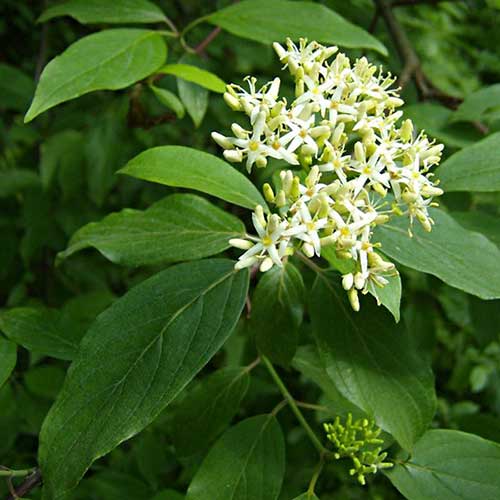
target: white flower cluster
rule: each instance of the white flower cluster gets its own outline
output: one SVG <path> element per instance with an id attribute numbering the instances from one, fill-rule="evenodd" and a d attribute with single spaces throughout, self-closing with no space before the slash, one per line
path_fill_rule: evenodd
<path id="1" fill-rule="evenodd" d="M 230 241 L 233 246 L 246 250 L 237 263 L 238 269 L 259 264 L 261 271 L 267 271 L 274 265 L 281 266 L 284 259 L 298 250 L 308 257 L 320 256 L 322 246 L 333 245 L 339 259 L 353 259 L 356 271 L 344 275 L 342 281 L 354 309 L 359 310 L 358 291 L 367 292 L 372 285 L 384 286 L 387 282 L 385 275 L 396 272 L 393 264 L 386 261 L 373 249 L 379 245 L 371 241 L 373 227 L 387 222 L 392 215 L 408 215 L 411 222 L 416 218 L 426 231 L 430 231 L 433 223 L 428 214 L 428 207 L 433 205 L 432 198 L 443 193 L 433 183 L 428 169 L 439 163 L 443 146 L 430 141 L 424 133 L 414 136 L 412 121 L 399 122 L 403 112 L 395 110 L 403 104 L 396 90 L 390 89 L 394 79 L 361 57 L 353 63 L 335 47 L 326 47 L 301 39 L 298 47 L 289 39 L 286 48 L 275 42 L 274 47 L 281 61 L 295 79 L 295 99 L 290 105 L 279 95 L 281 79 L 277 78 L 258 89 L 255 78 L 248 77 L 249 91 L 232 83 L 223 97 L 232 109 L 244 112 L 250 120 L 250 130 L 245 129 L 235 123 L 231 126 L 235 137 L 226 137 L 216 132 L 212 133 L 213 138 L 224 150 L 225 159 L 234 162 L 245 161 L 249 173 L 254 165 L 265 168 L 270 157 L 295 166 L 295 170 L 282 170 L 274 190 L 268 184 L 264 185 L 265 199 L 276 207 L 275 213 L 266 214 L 260 205 L 254 210 L 253 221 L 257 235 Z"/>

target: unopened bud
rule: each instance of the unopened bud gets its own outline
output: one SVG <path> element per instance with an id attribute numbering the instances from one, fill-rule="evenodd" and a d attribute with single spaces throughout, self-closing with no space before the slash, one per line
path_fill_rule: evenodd
<path id="1" fill-rule="evenodd" d="M 234 247 L 239 249 L 246 250 L 250 249 L 254 244 L 254 243 L 248 240 L 246 240 L 238 238 L 234 238 L 229 240 L 229 244 Z"/>
<path id="2" fill-rule="evenodd" d="M 231 124 L 231 129 L 235 136 L 240 139 L 245 139 L 249 136 L 249 132 L 242 128 L 239 124 L 235 123 Z"/>
<path id="3" fill-rule="evenodd" d="M 357 290 L 355 288 L 351 288 L 347 293 L 350 304 L 353 310 L 357 312 L 360 310 L 360 304 Z"/>
<path id="4" fill-rule="evenodd" d="M 273 262 L 271 258 L 270 257 L 266 257 L 262 262 L 259 269 L 260 269 L 261 272 L 266 272 L 272 268 L 273 266 Z"/>
<path id="5" fill-rule="evenodd" d="M 241 162 L 243 159 L 243 155 L 241 150 L 229 149 L 223 152 L 224 158 L 230 162 Z"/>
<path id="6" fill-rule="evenodd" d="M 225 149 L 232 149 L 234 146 L 230 139 L 221 134 L 217 132 L 212 132 L 211 135 L 212 139 L 220 146 Z"/>
<path id="7" fill-rule="evenodd" d="M 365 150 L 364 146 L 362 142 L 356 142 L 354 148 L 355 158 L 358 162 L 365 163 L 366 161 L 366 157 Z"/>
<path id="8" fill-rule="evenodd" d="M 286 50 L 277 42 L 274 42 L 272 46 L 279 58 L 279 59 L 283 61 L 287 56 L 288 54 Z"/>
<path id="9" fill-rule="evenodd" d="M 410 119 L 406 119 L 403 123 L 400 131 L 401 137 L 404 142 L 408 142 L 412 139 L 413 133 L 413 124 L 411 120 Z"/>
<path id="10" fill-rule="evenodd" d="M 258 156 L 255 162 L 257 168 L 264 168 L 266 167 L 268 162 L 267 161 L 266 157 L 262 156 Z"/>
<path id="11" fill-rule="evenodd" d="M 242 107 L 241 106 L 240 100 L 228 92 L 225 92 L 223 96 L 224 100 L 226 103 L 232 110 L 237 111 L 241 111 Z"/>
<path id="12" fill-rule="evenodd" d="M 360 290 L 364 287 L 365 283 L 365 279 L 362 273 L 361 272 L 357 272 L 354 276 L 354 284 L 357 289 Z"/>
<path id="13" fill-rule="evenodd" d="M 276 195 L 275 203 L 278 208 L 280 208 L 286 205 L 286 196 L 284 191 L 282 190 L 281 189 L 278 193 L 277 197 Z"/>
<path id="14" fill-rule="evenodd" d="M 310 258 L 311 258 L 314 256 L 315 250 L 314 252 L 314 248 L 311 244 L 307 243 L 304 243 L 302 246 L 302 250 L 305 255 Z"/>
<path id="15" fill-rule="evenodd" d="M 351 273 L 344 275 L 342 278 L 342 284 L 343 288 L 347 291 L 351 289 L 353 287 L 354 281 L 354 277 L 352 273 Z"/>
<path id="16" fill-rule="evenodd" d="M 265 183 L 263 186 L 263 191 L 264 197 L 268 202 L 273 203 L 275 200 L 275 196 L 273 191 L 272 188 L 269 183 Z"/>

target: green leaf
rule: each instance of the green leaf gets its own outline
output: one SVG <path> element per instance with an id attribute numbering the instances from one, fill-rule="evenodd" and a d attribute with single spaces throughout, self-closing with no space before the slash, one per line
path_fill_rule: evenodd
<path id="1" fill-rule="evenodd" d="M 24 112 L 28 106 L 35 87 L 33 80 L 19 69 L 0 62 L 0 109 L 4 109 Z M 0 186 L 3 184 L 0 181 Z"/>
<path id="2" fill-rule="evenodd" d="M 63 384 L 66 373 L 61 367 L 54 365 L 44 365 L 42 366 L 36 366 L 27 371 L 24 375 L 24 381 L 28 390 L 35 395 L 49 399 L 55 399 Z"/>
<path id="3" fill-rule="evenodd" d="M 366 417 L 366 413 L 361 410 L 341 394 L 327 372 L 324 365 L 323 360 L 320 356 L 316 345 L 308 345 L 299 347 L 292 361 L 292 366 L 310 380 L 319 386 L 334 408 L 335 414 L 345 418 L 350 413 L 356 418 Z"/>
<path id="4" fill-rule="evenodd" d="M 252 209 L 258 204 L 266 206 L 264 199 L 251 181 L 233 167 L 216 156 L 190 148 L 179 146 L 161 146 L 144 151 L 134 158 L 123 168 L 119 172 L 141 179 L 166 185 L 197 190 L 217 197 L 237 205 Z"/>
<path id="5" fill-rule="evenodd" d="M 375 285 L 371 284 L 369 288 L 369 293 L 374 296 L 377 302 L 377 305 L 382 305 L 390 311 L 396 322 L 400 322 L 400 308 L 402 288 L 400 275 L 399 273 L 393 276 L 384 276 L 389 282 L 383 287 L 379 287 Z"/>
<path id="6" fill-rule="evenodd" d="M 202 87 L 183 78 L 177 77 L 177 86 L 179 95 L 189 115 L 192 119 L 195 127 L 199 127 L 205 115 L 208 108 L 209 97 L 209 93 L 207 89 Z M 178 61 L 181 63 L 187 63 L 196 66 L 200 66 L 204 64 L 199 58 L 192 54 L 186 54 Z"/>
<path id="7" fill-rule="evenodd" d="M 199 452 L 204 452 L 215 439 L 229 424 L 238 411 L 242 400 L 248 390 L 249 382 L 248 370 L 243 367 L 223 369 L 214 373 L 197 385 L 181 402 L 174 412 L 173 425 L 174 432 L 172 438 L 178 456 L 189 457 Z"/>
<path id="8" fill-rule="evenodd" d="M 10 169 L 6 170 L 0 171 L 0 198 L 4 198 L 18 193 L 26 189 L 37 187 L 40 185 L 40 179 L 36 173 L 27 169 Z"/>
<path id="9" fill-rule="evenodd" d="M 351 273 L 355 271 L 355 263 L 353 259 L 341 259 L 336 255 L 336 251 L 334 245 L 330 245 L 322 248 L 321 251 L 321 257 L 325 259 L 332 267 L 336 269 L 342 274 L 346 274 Z"/>
<path id="10" fill-rule="evenodd" d="M 322 5 L 305 2 L 292 2 L 285 0 L 246 0 L 220 10 L 206 17 L 205 20 L 222 28 L 227 31 L 240 37 L 250 39 L 262 43 L 282 42 L 288 37 L 297 40 L 301 37 L 351 48 L 366 48 L 376 50 L 382 54 L 387 56 L 387 50 L 382 43 L 361 28 L 351 23 L 332 10 Z"/>
<path id="11" fill-rule="evenodd" d="M 288 365 L 295 353 L 297 348 L 299 328 L 302 322 L 304 310 L 303 304 L 305 293 L 304 283 L 301 274 L 294 265 L 288 262 L 281 268 L 275 266 L 268 272 L 264 273 L 260 279 L 253 296 L 252 303 L 251 327 L 256 334 L 256 340 L 259 351 L 274 362 L 284 365 Z"/>
<path id="12" fill-rule="evenodd" d="M 155 72 L 165 62 L 167 50 L 162 36 L 159 32 L 137 29 L 113 29 L 91 34 L 79 40 L 66 49 L 61 55 L 50 61 L 43 71 L 32 103 L 25 117 L 25 122 L 29 122 L 44 111 L 61 103 L 96 90 L 115 90 L 125 88 Z"/>
<path id="13" fill-rule="evenodd" d="M 279 425 L 275 417 L 271 415 L 261 415 L 246 419 L 230 429 L 217 441 L 204 460 L 194 477 L 188 489 L 187 500 L 276 500 L 280 492 L 285 469 L 285 446 L 283 436 Z"/>
<path id="14" fill-rule="evenodd" d="M 69 371 L 63 388 L 45 421 L 41 432 L 39 458 L 44 475 L 44 499 L 56 499 L 64 496 L 74 488 L 92 462 L 139 432 L 153 420 L 202 368 L 219 349 L 233 331 L 244 304 L 248 286 L 248 273 L 234 271 L 234 262 L 221 258 L 177 265 L 155 275 L 132 289 L 98 317 L 83 339 L 78 354 Z"/>
<path id="15" fill-rule="evenodd" d="M 418 442 L 409 460 L 398 464 L 386 473 L 390 480 L 403 495 L 410 500 L 433 500 L 437 499 L 456 500 L 497 500 L 500 496 L 500 445 L 471 434 L 450 430 L 439 430 L 429 430 Z"/>
<path id="16" fill-rule="evenodd" d="M 8 380 L 16 364 L 17 360 L 17 348 L 15 344 L 11 341 L 7 340 L 0 336 L 0 389 L 7 380 Z"/>
<path id="17" fill-rule="evenodd" d="M 31 351 L 58 358 L 69 360 L 73 359 L 78 349 L 78 340 L 71 336 L 72 330 L 66 330 L 60 327 L 58 311 L 52 309 L 42 308 L 21 307 L 3 311 L 0 314 L 0 328 L 9 339 Z"/>
<path id="18" fill-rule="evenodd" d="M 166 89 L 150 85 L 149 87 L 155 95 L 160 102 L 168 108 L 175 112 L 177 118 L 182 119 L 185 114 L 185 110 L 184 106 L 177 96 L 172 92 Z"/>
<path id="19" fill-rule="evenodd" d="M 317 496 L 313 493 L 312 493 L 307 492 L 295 498 L 294 500 L 319 500 Z"/>
<path id="20" fill-rule="evenodd" d="M 497 132 L 474 144 L 454 154 L 445 161 L 436 171 L 436 175 L 441 182 L 440 187 L 446 191 L 500 191 L 500 132 Z"/>
<path id="21" fill-rule="evenodd" d="M 484 299 L 500 298 L 500 270 L 498 266 L 500 259 L 500 250 L 483 235 L 468 231 L 461 226 L 449 215 L 438 209 L 431 208 L 429 212 L 435 223 L 431 232 L 427 233 L 416 223 L 413 229 L 413 237 L 409 238 L 407 230 L 408 223 L 405 218 L 394 219 L 391 223 L 380 227 L 375 232 L 375 240 L 382 242 L 382 251 L 397 262 L 417 270 L 435 275 L 449 285 Z"/>
<path id="22" fill-rule="evenodd" d="M 153 500 L 184 500 L 185 496 L 178 492 L 174 490 L 170 489 L 166 490 L 164 490 L 160 492 L 151 499 Z"/>
<path id="23" fill-rule="evenodd" d="M 51 19 L 62 16 L 71 16 L 83 24 L 140 23 L 156 23 L 165 21 L 165 15 L 155 4 L 146 0 L 121 0 L 117 2 L 114 0 L 70 0 L 66 2 L 49 8 L 39 17 L 38 22 L 45 22 Z"/>
<path id="24" fill-rule="evenodd" d="M 485 118 L 485 114 L 492 109 L 500 106 L 500 84 L 495 84 L 483 88 L 466 96 L 464 100 L 455 112 L 451 116 L 451 121 L 479 121 Z"/>
<path id="25" fill-rule="evenodd" d="M 482 134 L 477 130 L 467 124 L 450 123 L 453 112 L 449 109 L 441 105 L 432 103 L 421 103 L 404 107 L 405 116 L 413 121 L 418 129 L 424 129 L 430 138 L 434 138 L 448 146 L 455 148 L 461 148 L 469 146 L 482 138 Z"/>
<path id="26" fill-rule="evenodd" d="M 228 248 L 230 238 L 241 237 L 245 230 L 244 226 L 237 218 L 198 196 L 189 194 L 173 194 L 157 202 L 144 211 L 127 209 L 109 215 L 99 222 L 92 222 L 78 230 L 72 237 L 66 250 L 58 254 L 58 258 L 65 258 L 85 248 L 94 247 L 108 259 L 115 263 L 130 266 L 153 265 L 163 263 L 198 259 L 219 253 Z"/>
<path id="27" fill-rule="evenodd" d="M 208 71 L 189 64 L 168 64 L 157 71 L 160 73 L 174 75 L 182 79 L 196 84 L 214 92 L 220 93 L 224 93 L 226 88 L 226 83 L 214 74 Z"/>
<path id="28" fill-rule="evenodd" d="M 344 397 L 374 417 L 379 426 L 393 435 L 404 448 L 410 450 L 415 442 L 425 431 L 433 418 L 436 402 L 431 368 L 418 355 L 412 340 L 402 325 L 397 326 L 388 316 L 387 312 L 368 301 L 362 301 L 361 313 L 354 313 L 351 309 L 341 286 L 328 278 L 336 276 L 333 272 L 318 275 L 311 294 L 310 311 L 314 332 L 326 371 Z"/>
<path id="29" fill-rule="evenodd" d="M 500 217 L 476 210 L 473 211 L 463 212 L 451 212 L 452 217 L 464 228 L 470 231 L 481 233 L 487 237 L 491 241 L 500 247 Z"/>

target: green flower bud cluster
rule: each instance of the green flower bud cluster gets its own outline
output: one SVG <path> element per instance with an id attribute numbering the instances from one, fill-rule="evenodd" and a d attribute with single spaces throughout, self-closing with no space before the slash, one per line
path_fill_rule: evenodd
<path id="1" fill-rule="evenodd" d="M 325 423 L 324 428 L 327 434 L 327 438 L 332 442 L 335 447 L 334 455 L 335 459 L 348 458 L 352 460 L 353 467 L 349 471 L 351 475 L 356 477 L 360 484 L 366 485 L 366 474 L 375 474 L 381 469 L 391 468 L 394 464 L 392 462 L 386 461 L 387 453 L 382 451 L 381 445 L 383 441 L 380 437 L 381 429 L 376 426 L 374 420 L 364 418 L 353 421 L 352 415 L 350 413 L 343 425 L 338 416 L 333 423 Z"/>

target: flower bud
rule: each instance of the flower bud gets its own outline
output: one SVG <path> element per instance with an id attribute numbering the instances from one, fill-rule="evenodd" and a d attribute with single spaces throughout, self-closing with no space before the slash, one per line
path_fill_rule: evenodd
<path id="1" fill-rule="evenodd" d="M 261 272 L 266 272 L 272 268 L 273 266 L 273 262 L 271 258 L 270 257 L 266 257 L 262 262 L 259 269 L 260 269 Z"/>
<path id="2" fill-rule="evenodd" d="M 359 290 L 363 289 L 366 280 L 361 272 L 357 272 L 354 276 L 354 283 L 355 287 Z"/>
<path id="3" fill-rule="evenodd" d="M 229 150 L 229 149 L 223 152 L 224 158 L 230 162 L 241 162 L 243 159 L 243 155 L 241 150 L 237 150 L 233 149 Z"/>
<path id="4" fill-rule="evenodd" d="M 212 139 L 220 146 L 225 149 L 232 149 L 234 146 L 230 139 L 215 131 L 211 133 L 211 135 Z"/>
<path id="5" fill-rule="evenodd" d="M 264 197 L 269 203 L 273 203 L 275 200 L 275 196 L 273 191 L 272 188 L 269 183 L 265 183 L 263 186 L 263 191 Z"/>
<path id="6" fill-rule="evenodd" d="M 228 92 L 225 92 L 223 96 L 224 100 L 226 103 L 232 110 L 237 111 L 241 111 L 241 105 L 240 100 Z"/>
<path id="7" fill-rule="evenodd" d="M 342 280 L 342 285 L 344 289 L 344 290 L 348 291 L 349 290 L 353 287 L 354 281 L 354 277 L 352 273 L 348 273 L 350 274 L 343 275 Z"/>
<path id="8" fill-rule="evenodd" d="M 411 120 L 410 119 L 406 119 L 403 123 L 400 132 L 401 137 L 404 142 L 408 142 L 412 139 L 413 133 L 413 124 Z"/>
<path id="9" fill-rule="evenodd" d="M 246 250 L 250 249 L 254 244 L 253 242 L 248 240 L 238 238 L 234 238 L 229 240 L 229 244 L 234 247 L 239 249 Z"/>
<path id="10" fill-rule="evenodd" d="M 280 60 L 283 61 L 288 55 L 287 51 L 277 42 L 274 42 L 272 46 L 273 46 L 273 48 L 277 54 Z"/>
<path id="11" fill-rule="evenodd" d="M 429 185 L 424 185 L 421 189 L 421 194 L 426 197 L 430 197 L 439 196 L 443 195 L 444 191 L 441 189 L 437 187 Z"/>
<path id="12" fill-rule="evenodd" d="M 255 256 L 253 256 L 248 258 L 240 260 L 235 264 L 235 269 L 239 270 L 240 269 L 246 268 L 251 266 L 258 262 L 258 258 Z"/>
<path id="13" fill-rule="evenodd" d="M 255 162 L 257 168 L 265 168 L 267 165 L 267 158 L 263 156 L 258 156 Z"/>
<path id="14" fill-rule="evenodd" d="M 352 308 L 357 313 L 360 309 L 360 304 L 357 290 L 355 288 L 351 288 L 347 293 L 350 304 Z"/>
<path id="15" fill-rule="evenodd" d="M 315 250 L 314 252 L 314 248 L 309 242 L 308 244 L 307 242 L 302 245 L 302 250 L 305 255 L 310 258 L 311 258 L 314 256 Z"/>
<path id="16" fill-rule="evenodd" d="M 277 197 L 276 195 L 275 203 L 278 208 L 281 208 L 286 205 L 286 196 L 284 191 L 282 190 L 281 189 L 278 193 Z"/>
<path id="17" fill-rule="evenodd" d="M 240 139 L 245 139 L 249 136 L 249 132 L 242 128 L 239 124 L 235 123 L 231 124 L 231 129 L 235 136 Z"/>
<path id="18" fill-rule="evenodd" d="M 355 158 L 358 162 L 365 163 L 366 161 L 366 157 L 365 150 L 364 146 L 362 142 L 356 142 L 354 148 Z"/>

